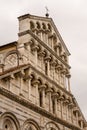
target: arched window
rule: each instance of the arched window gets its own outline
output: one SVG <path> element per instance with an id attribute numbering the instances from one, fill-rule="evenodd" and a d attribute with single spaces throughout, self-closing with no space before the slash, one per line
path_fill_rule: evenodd
<path id="1" fill-rule="evenodd" d="M 7 118 L 4 122 L 3 127 L 4 130 L 16 130 L 14 125 L 12 121 L 8 119 Z"/>
<path id="2" fill-rule="evenodd" d="M 48 30 L 51 31 L 52 31 L 51 25 L 48 23 Z"/>
<path id="3" fill-rule="evenodd" d="M 32 31 L 35 27 L 34 23 L 31 21 L 30 22 L 30 28 Z"/>
<path id="4" fill-rule="evenodd" d="M 42 107 L 42 92 L 40 90 L 39 95 L 40 107 Z"/>
<path id="5" fill-rule="evenodd" d="M 38 29 L 42 28 L 41 27 L 39 22 L 36 22 L 37 28 Z"/>
<path id="6" fill-rule="evenodd" d="M 45 31 L 46 27 L 45 23 L 42 23 L 42 27 Z"/>
<path id="7" fill-rule="evenodd" d="M 32 119 L 29 119 L 25 121 L 23 125 L 23 130 L 40 130 L 40 128 L 38 124 Z"/>
<path id="8" fill-rule="evenodd" d="M 45 74 L 48 75 L 48 65 L 46 61 L 45 64 Z"/>

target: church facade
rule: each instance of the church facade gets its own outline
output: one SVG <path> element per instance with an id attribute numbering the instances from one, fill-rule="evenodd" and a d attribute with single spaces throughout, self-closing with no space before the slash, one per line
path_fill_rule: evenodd
<path id="1" fill-rule="evenodd" d="M 36 16 L 28 14 L 18 17 L 19 22 L 19 26 L 18 41 L 7 44 L 0 46 L 0 130 L 86 130 L 87 123 L 80 109 L 76 100 L 71 91 L 70 86 L 70 77 L 71 77 L 70 73 L 69 56 L 70 54 L 59 32 L 52 19 L 47 16 L 45 17 Z"/>

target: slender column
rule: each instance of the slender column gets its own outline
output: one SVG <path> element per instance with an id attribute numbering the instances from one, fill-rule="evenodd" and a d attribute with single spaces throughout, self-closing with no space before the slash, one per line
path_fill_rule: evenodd
<path id="1" fill-rule="evenodd" d="M 25 76 L 23 69 L 22 71 L 17 74 L 20 76 L 20 95 L 23 96 L 23 80 L 24 74 Z"/>
<path id="2" fill-rule="evenodd" d="M 78 126 L 79 116 L 79 111 L 77 107 L 76 108 L 75 106 L 74 111 L 76 115 L 76 123 Z"/>
<path id="3" fill-rule="evenodd" d="M 53 78 L 55 81 L 55 70 L 56 62 L 54 61 L 51 63 L 52 67 Z"/>
<path id="4" fill-rule="evenodd" d="M 42 102 L 41 107 L 45 108 L 45 90 L 46 86 L 45 85 L 41 85 L 39 88 L 40 91 L 42 95 L 42 99 L 41 104 Z M 40 98 L 40 100 L 41 100 L 41 99 Z"/>
<path id="5" fill-rule="evenodd" d="M 83 120 L 81 120 L 81 129 L 83 129 Z"/>
<path id="6" fill-rule="evenodd" d="M 63 118 L 63 102 L 64 98 L 62 96 L 58 99 L 61 101 L 61 118 Z"/>
<path id="7" fill-rule="evenodd" d="M 33 78 L 30 74 L 28 81 L 28 99 L 31 100 L 31 79 Z"/>
<path id="8" fill-rule="evenodd" d="M 60 46 L 59 45 L 55 45 L 56 52 L 59 57 L 59 55 Z"/>
<path id="9" fill-rule="evenodd" d="M 32 49 L 34 52 L 35 50 L 35 63 L 37 67 L 37 63 L 38 57 L 37 52 L 39 48 L 38 45 L 35 45 Z"/>
<path id="10" fill-rule="evenodd" d="M 78 118 L 79 114 L 78 116 L 78 111 L 76 111 L 76 123 L 78 126 Z"/>
<path id="11" fill-rule="evenodd" d="M 52 100 L 51 96 L 52 90 L 51 88 L 48 88 L 47 93 L 49 96 L 49 112 L 52 112 Z"/>
<path id="12" fill-rule="evenodd" d="M 62 76 L 63 80 L 62 78 L 63 82 L 64 88 L 66 88 L 66 75 L 65 77 L 66 72 L 64 68 L 61 72 Z"/>
<path id="13" fill-rule="evenodd" d="M 47 73 L 49 77 L 50 75 L 50 64 L 49 63 L 51 58 L 52 57 L 48 56 L 46 58 L 45 56 L 45 61 L 47 64 Z"/>
<path id="14" fill-rule="evenodd" d="M 61 72 L 60 74 L 61 69 L 61 65 L 59 65 L 55 68 L 58 69 L 58 73 L 59 83 L 61 83 Z"/>
<path id="15" fill-rule="evenodd" d="M 70 85 L 70 81 L 71 75 L 69 74 L 66 75 L 68 79 L 68 91 L 71 92 Z"/>
<path id="16" fill-rule="evenodd" d="M 57 93 L 53 93 L 52 97 L 54 101 L 54 107 L 53 105 L 54 109 L 54 113 L 57 117 L 57 100 L 58 94 Z"/>
<path id="17" fill-rule="evenodd" d="M 33 85 L 36 89 L 35 93 L 36 91 L 35 95 L 36 99 L 35 97 L 35 104 L 38 105 L 40 105 L 38 103 L 39 97 L 38 99 L 39 95 L 38 88 L 39 90 L 38 86 L 39 82 L 37 79 L 32 82 Z"/>
<path id="18" fill-rule="evenodd" d="M 6 87 L 10 92 L 10 76 L 6 77 L 4 79 L 6 83 Z"/>

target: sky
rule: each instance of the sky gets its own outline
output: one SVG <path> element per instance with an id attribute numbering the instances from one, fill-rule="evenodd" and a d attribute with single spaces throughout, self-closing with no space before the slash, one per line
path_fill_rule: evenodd
<path id="1" fill-rule="evenodd" d="M 71 71 L 71 76 L 72 74 L 71 81 L 71 89 L 73 94 L 77 100 L 78 103 L 86 119 L 87 119 L 87 105 L 86 101 L 87 97 L 87 49 L 86 51 L 87 47 L 87 0 L 0 0 L 0 45 L 1 45 L 14 41 L 18 40 L 18 36 L 17 35 L 19 26 L 18 25 L 18 21 L 17 17 L 28 13 L 34 15 L 45 16 L 46 11 L 45 7 L 47 6 L 49 10 L 49 14 L 50 16 L 54 21 L 63 39 L 71 54 L 69 58 L 70 59 Z"/>

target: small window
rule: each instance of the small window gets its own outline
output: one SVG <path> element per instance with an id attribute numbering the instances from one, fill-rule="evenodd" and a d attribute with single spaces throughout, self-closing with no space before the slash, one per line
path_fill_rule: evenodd
<path id="1" fill-rule="evenodd" d="M 40 27 L 40 23 L 39 22 L 35 23 L 37 24 L 37 29 L 38 29 L 42 28 Z"/>
<path id="2" fill-rule="evenodd" d="M 48 75 L 47 71 L 48 71 L 47 61 L 45 64 L 45 74 Z"/>
<path id="3" fill-rule="evenodd" d="M 50 24 L 48 24 L 48 28 L 51 32 L 52 29 Z"/>
<path id="4" fill-rule="evenodd" d="M 31 30 L 35 28 L 34 24 L 31 20 L 30 22 L 30 28 Z"/>
<path id="5" fill-rule="evenodd" d="M 46 26 L 43 22 L 42 24 L 42 27 L 45 31 L 46 27 Z"/>
<path id="6" fill-rule="evenodd" d="M 40 107 L 42 107 L 42 93 L 40 91 L 39 96 Z"/>

